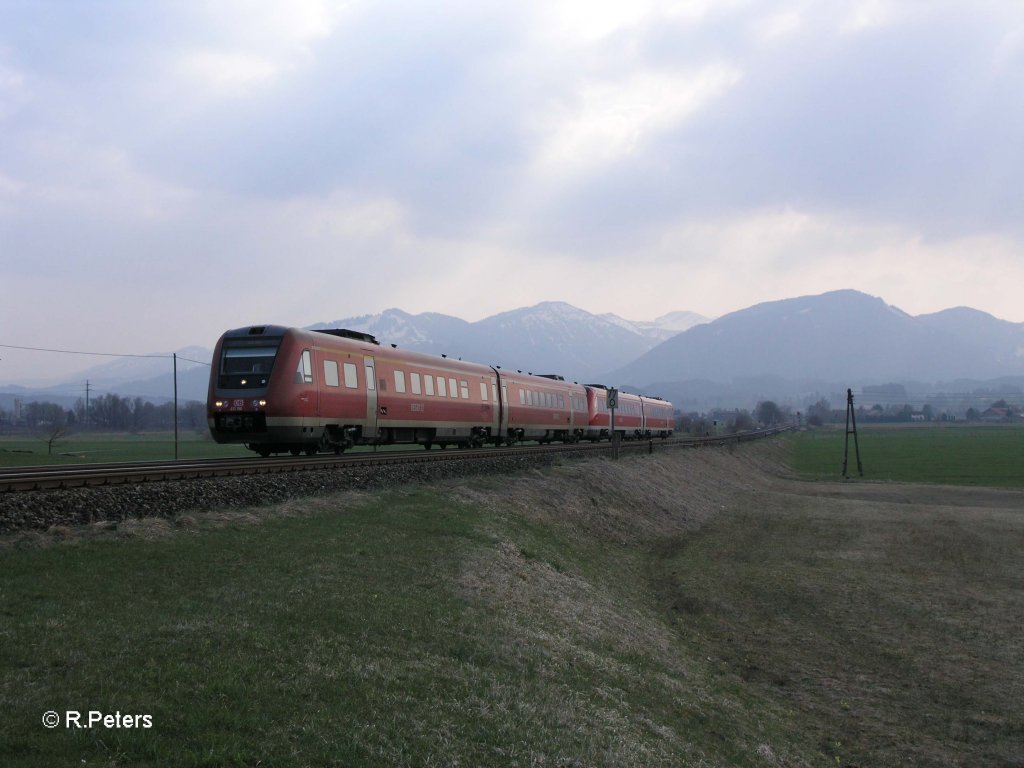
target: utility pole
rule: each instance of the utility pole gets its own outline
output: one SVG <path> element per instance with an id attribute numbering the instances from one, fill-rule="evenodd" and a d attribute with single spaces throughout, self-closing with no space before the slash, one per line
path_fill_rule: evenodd
<path id="1" fill-rule="evenodd" d="M 173 370 L 174 392 L 174 460 L 178 462 L 179 454 L 179 436 L 178 413 L 178 391 L 177 368 L 177 355 L 173 352 Z"/>
<path id="2" fill-rule="evenodd" d="M 847 397 L 846 439 L 844 450 L 844 456 L 842 474 L 844 478 L 848 478 L 848 471 L 847 473 L 849 440 L 851 434 L 853 435 L 859 476 L 863 477 L 864 473 L 860 455 L 854 409 L 854 401 L 851 389 L 848 388 Z"/>
<path id="3" fill-rule="evenodd" d="M 85 428 L 87 431 L 89 427 L 89 410 L 90 388 L 90 383 L 88 379 L 86 382 L 85 394 L 86 392 L 85 401 L 85 412 L 84 416 Z"/>

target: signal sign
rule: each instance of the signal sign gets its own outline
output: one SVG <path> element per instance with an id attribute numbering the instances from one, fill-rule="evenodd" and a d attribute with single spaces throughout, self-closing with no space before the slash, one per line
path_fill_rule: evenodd
<path id="1" fill-rule="evenodd" d="M 618 405 L 618 390 L 614 388 L 607 389 L 607 407 L 611 410 L 617 409 Z"/>

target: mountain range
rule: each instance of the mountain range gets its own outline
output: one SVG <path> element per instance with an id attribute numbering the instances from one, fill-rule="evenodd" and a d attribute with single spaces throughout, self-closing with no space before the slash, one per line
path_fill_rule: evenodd
<path id="1" fill-rule="evenodd" d="M 843 290 L 759 304 L 724 316 L 674 337 L 606 375 L 607 380 L 633 384 L 642 390 L 658 390 L 671 399 L 694 402 L 695 397 L 704 407 L 769 399 L 791 400 L 813 392 L 835 393 L 872 384 L 909 383 L 916 392 L 939 388 L 948 391 L 971 391 L 983 384 L 1024 386 L 1024 323 L 1007 322 L 975 309 L 959 307 L 914 317 L 878 298 L 852 290 Z"/>
<path id="2" fill-rule="evenodd" d="M 991 379 L 1024 386 L 1024 323 L 1012 323 L 964 306 L 914 317 L 878 298 L 850 289 L 759 304 L 710 321 L 694 313 L 676 312 L 648 322 L 628 321 L 611 314 L 594 315 L 562 302 L 547 302 L 470 322 L 439 313 L 410 314 L 399 309 L 317 324 L 312 329 L 343 327 L 371 333 L 385 344 L 536 373 L 556 373 L 583 383 L 602 382 L 660 395 L 700 410 L 714 405 L 749 407 L 760 398 L 789 402 L 813 392 L 834 392 L 876 383 L 913 382 L 917 391 L 943 381 L 962 389 Z M 87 377 L 94 390 L 158 399 L 170 397 L 173 386 L 168 360 L 127 358 L 82 372 L 72 382 L 79 389 Z M 209 368 L 189 362 L 210 360 L 210 349 L 192 348 L 179 352 L 179 397 L 204 400 Z M 0 408 L 13 396 L 45 398 L 48 391 L 0 387 Z M 67 391 L 71 382 L 51 392 Z"/>
<path id="3" fill-rule="evenodd" d="M 314 325 L 310 329 L 345 328 L 370 333 L 383 343 L 434 354 L 442 354 L 533 373 L 555 373 L 574 380 L 590 380 L 616 367 L 622 366 L 680 332 L 708 320 L 691 312 L 674 312 L 649 322 L 629 321 L 612 314 L 594 315 L 564 302 L 544 302 L 531 307 L 504 312 L 472 323 L 436 312 L 412 315 L 399 309 L 390 309 L 378 314 L 347 318 Z"/>

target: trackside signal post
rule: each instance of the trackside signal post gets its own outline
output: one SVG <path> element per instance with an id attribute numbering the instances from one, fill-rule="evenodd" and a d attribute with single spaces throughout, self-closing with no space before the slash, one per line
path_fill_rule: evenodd
<path id="1" fill-rule="evenodd" d="M 612 451 L 612 456 L 613 460 L 617 460 L 619 456 L 619 447 L 618 436 L 615 430 L 615 412 L 618 406 L 618 390 L 610 387 L 607 391 L 607 405 L 610 412 L 610 424 Z"/>

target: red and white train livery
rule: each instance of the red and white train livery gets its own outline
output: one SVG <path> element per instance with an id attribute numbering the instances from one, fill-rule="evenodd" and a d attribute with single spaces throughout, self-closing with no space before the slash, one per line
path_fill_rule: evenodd
<path id="1" fill-rule="evenodd" d="M 427 446 L 509 444 L 522 440 L 573 442 L 611 437 L 605 387 L 567 382 L 557 376 L 537 376 L 459 360 L 381 346 L 371 335 L 339 329 L 314 331 L 276 326 L 254 326 L 225 332 L 216 345 L 208 395 L 208 417 L 211 433 L 218 443 L 244 443 L 259 454 L 340 451 L 357 444 L 409 443 Z M 666 401 L 623 393 L 616 414 L 615 431 L 624 437 L 667 437 L 674 431 L 673 406 Z"/>

